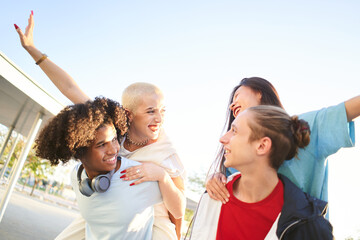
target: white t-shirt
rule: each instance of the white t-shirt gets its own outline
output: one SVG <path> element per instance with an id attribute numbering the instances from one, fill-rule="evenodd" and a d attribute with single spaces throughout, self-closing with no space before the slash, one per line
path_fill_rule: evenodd
<path id="1" fill-rule="evenodd" d="M 112 176 L 110 188 L 105 193 L 99 193 L 95 192 L 89 197 L 82 195 L 79 190 L 79 186 L 77 178 L 77 172 L 79 165 L 75 167 L 72 173 L 72 182 L 73 188 L 76 194 L 78 205 L 82 216 L 86 222 L 86 239 L 125 239 L 130 240 L 147 239 L 151 240 L 154 216 L 154 211 L 153 206 L 158 203 L 162 202 L 160 190 L 157 182 L 145 182 L 138 185 L 128 186 L 134 181 L 123 181 L 120 177 L 120 172 L 129 167 L 139 165 L 138 162 L 124 158 L 122 157 L 120 169 Z M 82 174 L 82 179 L 86 178 L 86 174 L 84 170 Z"/>

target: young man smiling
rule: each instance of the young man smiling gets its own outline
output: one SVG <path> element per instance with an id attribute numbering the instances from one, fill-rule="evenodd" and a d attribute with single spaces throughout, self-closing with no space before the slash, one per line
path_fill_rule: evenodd
<path id="1" fill-rule="evenodd" d="M 298 149 L 306 147 L 310 141 L 310 130 L 306 121 L 299 120 L 297 116 L 290 117 L 282 108 L 263 105 L 249 108 L 238 114 L 230 129 L 220 140 L 225 150 L 225 166 L 234 168 L 240 172 L 229 177 L 226 187 L 230 194 L 229 201 L 225 204 L 209 198 L 208 194 L 204 194 L 198 208 L 194 222 L 191 239 L 216 239 L 220 240 L 235 239 L 250 239 L 254 240 L 267 239 L 333 239 L 331 224 L 324 218 L 327 208 L 327 203 L 311 196 L 303 192 L 284 176 L 278 175 L 277 170 L 283 162 L 296 156 Z"/>

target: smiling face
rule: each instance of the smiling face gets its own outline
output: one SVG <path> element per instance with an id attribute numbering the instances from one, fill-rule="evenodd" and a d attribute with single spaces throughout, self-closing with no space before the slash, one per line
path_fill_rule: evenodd
<path id="1" fill-rule="evenodd" d="M 234 117 L 235 117 L 241 112 L 247 109 L 247 108 L 255 106 L 260 105 L 261 101 L 261 94 L 254 91 L 250 88 L 245 86 L 240 86 L 237 90 L 234 95 L 232 104 L 229 107 L 232 112 Z"/>
<path id="2" fill-rule="evenodd" d="M 129 114 L 130 125 L 129 134 L 131 138 L 139 142 L 148 139 L 152 140 L 156 140 L 159 136 L 160 130 L 163 123 L 164 117 L 165 108 L 163 104 L 163 98 L 162 94 L 154 94 L 147 94 L 143 95 L 141 101 L 138 105 L 135 111 Z"/>
<path id="3" fill-rule="evenodd" d="M 99 128 L 96 132 L 95 140 L 86 153 L 84 159 L 81 160 L 88 176 L 91 179 L 101 174 L 104 174 L 116 168 L 117 157 L 120 147 L 117 137 L 116 130 L 112 124 L 109 124 Z"/>
<path id="4" fill-rule="evenodd" d="M 246 111 L 239 114 L 231 125 L 231 129 L 220 138 L 220 142 L 223 144 L 225 151 L 224 157 L 226 159 L 224 163 L 225 167 L 232 167 L 238 169 L 242 166 L 252 163 L 255 155 L 256 155 L 256 147 L 255 142 L 250 142 L 249 139 L 252 133 L 250 127 L 249 129 L 248 121 L 251 121 L 251 113 Z"/>

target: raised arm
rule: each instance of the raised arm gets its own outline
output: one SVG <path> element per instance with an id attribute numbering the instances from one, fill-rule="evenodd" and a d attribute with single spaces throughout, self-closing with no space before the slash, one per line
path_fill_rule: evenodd
<path id="1" fill-rule="evenodd" d="M 346 111 L 347 115 L 347 119 L 349 123 L 351 121 L 360 115 L 360 95 L 346 101 L 345 104 Z"/>
<path id="2" fill-rule="evenodd" d="M 72 77 L 68 74 L 61 68 L 50 60 L 49 58 L 45 58 L 44 54 L 37 49 L 34 44 L 33 37 L 34 22 L 33 15 L 32 11 L 28 20 L 28 26 L 27 26 L 24 34 L 18 26 L 14 24 L 15 28 L 18 33 L 20 38 L 21 44 L 24 48 L 32 57 L 36 62 L 40 61 L 38 64 L 43 71 L 48 77 L 62 93 L 64 95 L 70 100 L 74 103 L 83 103 L 90 99 L 79 87 Z"/>

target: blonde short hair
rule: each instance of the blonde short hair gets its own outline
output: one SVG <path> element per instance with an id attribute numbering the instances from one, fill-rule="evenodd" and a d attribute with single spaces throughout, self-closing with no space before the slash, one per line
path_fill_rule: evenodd
<path id="1" fill-rule="evenodd" d="M 151 94 L 155 94 L 161 96 L 163 96 L 163 94 L 159 88 L 153 84 L 142 82 L 138 82 L 128 86 L 123 92 L 122 97 L 122 103 L 123 107 L 134 113 L 136 112 L 137 108 L 141 102 L 142 100 L 142 96 Z"/>

